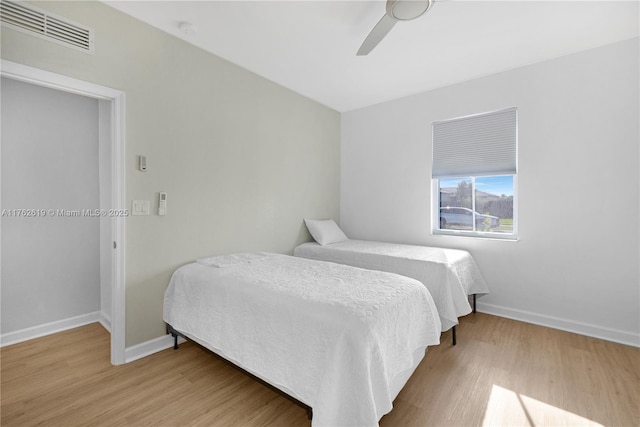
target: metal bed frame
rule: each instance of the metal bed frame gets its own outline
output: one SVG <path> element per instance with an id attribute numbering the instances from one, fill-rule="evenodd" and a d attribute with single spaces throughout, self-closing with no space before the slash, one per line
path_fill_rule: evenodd
<path id="1" fill-rule="evenodd" d="M 167 334 L 170 334 L 174 339 L 174 344 L 173 349 L 175 350 L 179 349 L 178 342 L 178 338 L 180 337 L 193 343 L 205 351 L 217 357 L 255 380 L 270 389 L 276 392 L 302 408 L 306 411 L 309 420 L 312 420 L 313 415 L 313 411 L 311 407 L 299 400 L 276 387 L 264 380 L 249 372 L 236 364 L 210 349 L 190 339 L 167 323 L 166 324 L 166 328 Z"/>
<path id="2" fill-rule="evenodd" d="M 456 346 L 455 345 L 457 344 L 456 333 L 456 326 L 453 326 L 452 329 L 452 345 Z M 472 312 L 472 313 L 476 313 L 476 294 L 472 294 L 473 299 Z"/>

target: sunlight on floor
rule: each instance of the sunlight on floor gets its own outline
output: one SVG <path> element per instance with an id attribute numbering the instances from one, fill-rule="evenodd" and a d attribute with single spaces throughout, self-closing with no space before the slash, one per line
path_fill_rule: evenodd
<path id="1" fill-rule="evenodd" d="M 602 427 L 602 425 L 575 414 L 532 398 L 498 386 L 494 384 L 488 402 L 482 426 L 495 426 L 499 425 L 520 426 L 598 426 Z"/>

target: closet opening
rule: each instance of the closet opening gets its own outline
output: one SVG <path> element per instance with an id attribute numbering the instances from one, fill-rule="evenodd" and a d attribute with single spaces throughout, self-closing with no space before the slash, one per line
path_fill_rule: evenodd
<path id="1" fill-rule="evenodd" d="M 1 262 L 3 319 L 2 346 L 98 321 L 111 333 L 111 363 L 125 364 L 124 265 L 126 204 L 124 186 L 124 92 L 11 62 L 2 60 L 1 70 L 2 82 L 2 199 L 0 203 L 2 236 Z"/>

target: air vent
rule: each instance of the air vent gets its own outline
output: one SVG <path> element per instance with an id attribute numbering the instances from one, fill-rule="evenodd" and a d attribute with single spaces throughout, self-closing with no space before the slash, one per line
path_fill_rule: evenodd
<path id="1" fill-rule="evenodd" d="M 70 47 L 87 52 L 93 53 L 93 30 L 73 22 L 65 18 L 57 16 L 46 11 L 24 3 L 2 0 L 0 3 L 0 17 L 3 26 L 55 42 Z"/>

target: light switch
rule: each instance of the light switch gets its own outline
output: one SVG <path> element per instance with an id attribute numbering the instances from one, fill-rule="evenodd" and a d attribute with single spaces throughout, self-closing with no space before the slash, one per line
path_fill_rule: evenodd
<path id="1" fill-rule="evenodd" d="M 148 200 L 133 200 L 132 205 L 132 215 L 150 215 L 150 201 Z"/>

